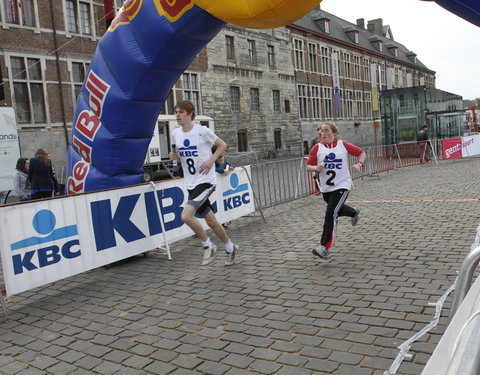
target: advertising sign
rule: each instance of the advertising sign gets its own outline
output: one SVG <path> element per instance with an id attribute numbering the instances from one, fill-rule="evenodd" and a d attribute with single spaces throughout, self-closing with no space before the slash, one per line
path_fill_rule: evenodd
<path id="1" fill-rule="evenodd" d="M 0 191 L 12 190 L 13 186 L 13 173 L 17 160 L 20 156 L 19 144 L 17 130 L 16 119 L 14 109 L 9 107 L 0 107 L 0 184 Z"/>
<path id="2" fill-rule="evenodd" d="M 443 160 L 446 160 L 459 158 L 472 156 L 480 154 L 480 135 L 476 134 L 477 135 L 446 139 L 442 139 L 442 154 Z"/>
<path id="3" fill-rule="evenodd" d="M 187 192 L 183 178 L 156 183 L 156 193 L 161 207 L 157 207 L 155 192 L 150 184 L 62 197 L 5 206 L 0 207 L 0 248 L 7 295 L 11 295 L 133 256 L 174 242 L 190 236 L 194 233 L 181 221 L 181 213 L 187 200 Z M 249 166 L 244 169 L 238 168 L 227 177 L 218 175 L 217 187 L 210 199 L 219 223 L 233 220 L 254 211 L 253 191 L 248 181 Z M 161 217 L 164 223 L 165 233 L 162 232 Z M 206 222 L 202 219 L 203 226 L 207 228 Z"/>

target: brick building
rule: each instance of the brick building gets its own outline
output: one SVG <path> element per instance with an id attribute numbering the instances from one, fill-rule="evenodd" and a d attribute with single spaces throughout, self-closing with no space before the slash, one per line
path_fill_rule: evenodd
<path id="1" fill-rule="evenodd" d="M 364 19 L 358 19 L 356 25 L 323 11 L 319 6 L 304 17 L 288 27 L 291 32 L 293 62 L 294 66 L 302 133 L 305 149 L 310 140 L 316 136 L 315 129 L 320 120 L 335 120 L 342 137 L 361 146 L 370 146 L 382 143 L 381 113 L 378 93 L 382 90 L 427 85 L 435 88 L 435 72 L 429 69 L 417 58 L 416 54 L 395 40 L 391 28 L 380 19 L 369 21 L 366 26 Z M 335 104 L 335 87 L 341 95 Z"/>
<path id="2" fill-rule="evenodd" d="M 16 115 L 21 151 L 22 156 L 31 157 L 38 148 L 45 148 L 51 153 L 60 177 L 65 165 L 67 144 L 78 94 L 97 43 L 105 31 L 104 11 L 103 4 L 90 0 L 2 0 L 0 10 L 1 29 L 0 34 L 0 61 L 2 77 L 1 105 L 14 107 Z"/>
<path id="3" fill-rule="evenodd" d="M 202 50 L 174 86 L 162 113 L 172 113 L 175 101 L 188 98 L 197 105 L 197 113 L 215 118 L 216 133 L 227 141 L 230 150 L 248 151 L 275 147 L 279 155 L 298 155 L 308 150 L 308 144 L 315 135 L 315 127 L 321 120 L 332 119 L 338 122 L 343 138 L 364 146 L 382 143 L 381 127 L 375 127 L 379 120 L 377 93 L 382 89 L 435 84 L 435 73 L 424 66 L 411 51 L 393 39 L 392 31 L 379 20 L 368 22 L 366 29 L 362 19 L 352 24 L 317 8 L 290 26 L 269 30 L 254 30 L 228 25 Z M 67 148 L 77 96 L 97 43 L 106 30 L 105 11 L 102 2 L 91 0 L 1 0 L 0 5 L 1 42 L 0 61 L 2 77 L 1 105 L 15 107 L 22 156 L 31 156 L 41 146 L 51 152 L 59 174 L 65 165 Z M 341 108 L 334 105 L 334 86 L 339 88 Z M 339 76 L 335 77 L 331 56 L 337 56 Z M 115 0 L 117 10 L 123 1 Z"/>

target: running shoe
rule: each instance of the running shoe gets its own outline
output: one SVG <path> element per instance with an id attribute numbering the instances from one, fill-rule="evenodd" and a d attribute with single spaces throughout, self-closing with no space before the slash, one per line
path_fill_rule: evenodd
<path id="1" fill-rule="evenodd" d="M 354 208 L 356 212 L 355 216 L 351 218 L 351 222 L 352 226 L 353 226 L 357 225 L 359 219 L 360 209 L 358 208 Z"/>
<path id="2" fill-rule="evenodd" d="M 204 247 L 204 251 L 202 265 L 207 265 L 213 261 L 216 255 L 217 250 L 217 246 L 216 245 L 212 243 L 210 247 Z"/>
<path id="3" fill-rule="evenodd" d="M 235 262 L 235 257 L 238 251 L 239 251 L 239 247 L 236 245 L 234 245 L 234 249 L 233 252 L 229 253 L 227 251 L 227 258 L 225 261 L 225 266 L 229 266 L 234 264 Z"/>
<path id="4" fill-rule="evenodd" d="M 319 257 L 320 258 L 326 260 L 330 258 L 331 254 L 324 246 L 320 246 L 319 248 L 315 248 L 312 250 L 312 254 Z"/>

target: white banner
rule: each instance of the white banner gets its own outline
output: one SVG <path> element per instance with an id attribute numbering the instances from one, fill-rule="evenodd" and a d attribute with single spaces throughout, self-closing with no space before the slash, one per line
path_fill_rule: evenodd
<path id="1" fill-rule="evenodd" d="M 17 131 L 16 119 L 14 109 L 10 107 L 0 107 L 0 185 L 0 191 L 11 190 L 13 187 L 13 174 L 17 161 L 20 156 L 19 143 Z"/>
<path id="2" fill-rule="evenodd" d="M 137 186 L 56 198 L 0 207 L 0 248 L 7 295 L 15 294 L 139 254 L 165 245 L 154 192 L 150 184 Z M 217 175 L 217 187 L 210 199 L 220 223 L 230 221 L 255 211 L 252 189 L 248 181 L 247 172 L 250 173 L 250 168 L 246 166 L 246 171 L 238 167 L 227 177 Z M 181 213 L 187 198 L 187 191 L 182 178 L 168 181 L 156 183 L 157 193 L 165 226 L 165 235 L 169 243 L 191 236 L 193 232 L 181 220 Z M 207 223 L 202 219 L 205 229 Z"/>
<path id="3" fill-rule="evenodd" d="M 471 156 L 478 155 L 480 154 L 480 135 L 477 134 L 477 135 L 462 137 L 462 157 L 467 157 Z"/>

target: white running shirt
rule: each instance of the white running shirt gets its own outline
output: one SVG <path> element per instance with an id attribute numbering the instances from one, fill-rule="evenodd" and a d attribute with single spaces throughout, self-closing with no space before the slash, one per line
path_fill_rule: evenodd
<path id="1" fill-rule="evenodd" d="M 199 169 L 203 162 L 207 161 L 212 155 L 211 149 L 218 137 L 207 127 L 197 124 L 193 124 L 193 128 L 189 132 L 184 132 L 181 127 L 173 130 L 172 135 L 172 139 L 179 153 L 182 167 L 187 189 L 191 190 L 200 184 L 205 183 L 216 185 L 216 173 L 214 164 L 207 174 L 200 174 Z"/>
<path id="2" fill-rule="evenodd" d="M 350 190 L 352 181 L 349 169 L 348 154 L 347 150 L 344 145 L 342 140 L 338 140 L 336 146 L 332 148 L 328 148 L 321 143 L 318 144 L 317 159 L 318 163 L 324 162 L 325 167 L 320 174 L 320 188 L 321 192 L 329 192 L 341 189 L 346 189 Z"/>

